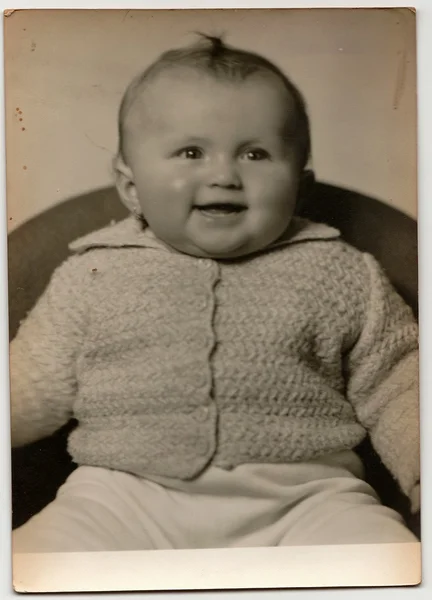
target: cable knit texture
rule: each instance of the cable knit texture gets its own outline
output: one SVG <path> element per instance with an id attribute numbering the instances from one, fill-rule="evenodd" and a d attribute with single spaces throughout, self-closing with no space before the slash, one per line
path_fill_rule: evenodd
<path id="1" fill-rule="evenodd" d="M 229 469 L 241 463 L 303 461 L 332 452 L 356 447 L 369 431 L 376 449 L 407 495 L 411 495 L 419 479 L 419 439 L 417 327 L 411 312 L 389 283 L 375 260 L 340 241 L 337 230 L 296 218 L 284 237 L 266 251 L 239 260 L 221 261 L 201 259 L 173 252 L 130 218 L 72 243 L 75 254 L 56 270 L 46 291 L 23 323 L 11 347 L 12 438 L 14 445 L 24 444 L 52 432 L 73 416 L 80 422 L 69 438 L 69 451 L 77 464 L 100 466 L 145 476 L 150 474 L 187 479 L 197 476 L 209 464 Z"/>

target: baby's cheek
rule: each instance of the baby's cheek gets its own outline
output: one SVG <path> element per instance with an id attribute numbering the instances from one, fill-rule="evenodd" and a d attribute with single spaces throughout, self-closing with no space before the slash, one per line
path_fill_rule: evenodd
<path id="1" fill-rule="evenodd" d="M 198 193 L 198 186 L 194 181 L 187 177 L 177 176 L 167 183 L 167 195 L 169 198 L 170 205 L 175 205 L 180 212 L 189 211 L 191 206 L 195 203 Z"/>
<path id="2" fill-rule="evenodd" d="M 175 177 L 172 181 L 170 186 L 173 192 L 176 192 L 180 194 L 186 192 L 190 187 L 191 189 L 191 183 L 189 179 L 184 177 Z"/>

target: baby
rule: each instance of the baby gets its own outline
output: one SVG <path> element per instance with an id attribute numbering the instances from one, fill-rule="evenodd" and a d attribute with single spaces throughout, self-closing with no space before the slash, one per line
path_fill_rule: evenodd
<path id="1" fill-rule="evenodd" d="M 294 216 L 306 183 L 310 146 L 309 122 L 302 95 L 278 68 L 260 56 L 225 45 L 220 39 L 205 36 L 192 46 L 167 52 L 129 85 L 121 104 L 119 120 L 119 150 L 115 162 L 117 193 L 132 214 L 124 221 L 88 235 L 70 245 L 74 254 L 58 269 L 11 344 L 11 392 L 12 444 L 22 445 L 49 435 L 73 417 L 79 422 L 69 439 L 69 452 L 78 466 L 50 505 L 13 533 L 14 552 L 48 552 L 398 542 L 417 541 L 397 513 L 381 505 L 373 489 L 363 480 L 363 468 L 354 448 L 369 434 L 375 448 L 412 503 L 413 512 L 419 509 L 419 439 L 417 326 L 411 312 L 391 286 L 374 258 L 345 244 L 336 229 Z"/>

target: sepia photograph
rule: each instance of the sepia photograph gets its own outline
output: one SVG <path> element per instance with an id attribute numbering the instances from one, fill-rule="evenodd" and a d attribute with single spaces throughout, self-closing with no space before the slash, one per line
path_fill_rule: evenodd
<path id="1" fill-rule="evenodd" d="M 410 8 L 118 10 L 11 10 L 4 14 L 5 94 L 13 579 L 16 592 L 44 592 L 392 586 L 414 586 L 421 582 L 420 430 L 417 208 L 417 95 L 416 12 Z"/>

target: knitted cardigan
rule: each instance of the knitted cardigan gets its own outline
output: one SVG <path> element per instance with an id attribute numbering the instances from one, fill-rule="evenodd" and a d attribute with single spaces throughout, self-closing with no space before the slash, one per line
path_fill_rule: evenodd
<path id="1" fill-rule="evenodd" d="M 10 348 L 12 445 L 25 444 L 51 433 L 73 416 L 79 424 L 69 437 L 69 452 L 76 463 L 126 471 L 141 476 L 163 476 L 192 479 L 209 465 L 227 468 L 250 462 L 278 463 L 307 460 L 332 452 L 356 447 L 368 432 L 377 451 L 406 494 L 411 496 L 419 479 L 419 439 L 417 327 L 411 311 L 391 286 L 374 258 L 343 243 L 335 229 L 296 218 L 282 239 L 264 251 L 241 259 L 222 261 L 201 259 L 172 251 L 131 218 L 91 234 L 70 245 L 75 254 L 56 270 L 47 288 L 22 325 Z"/>

